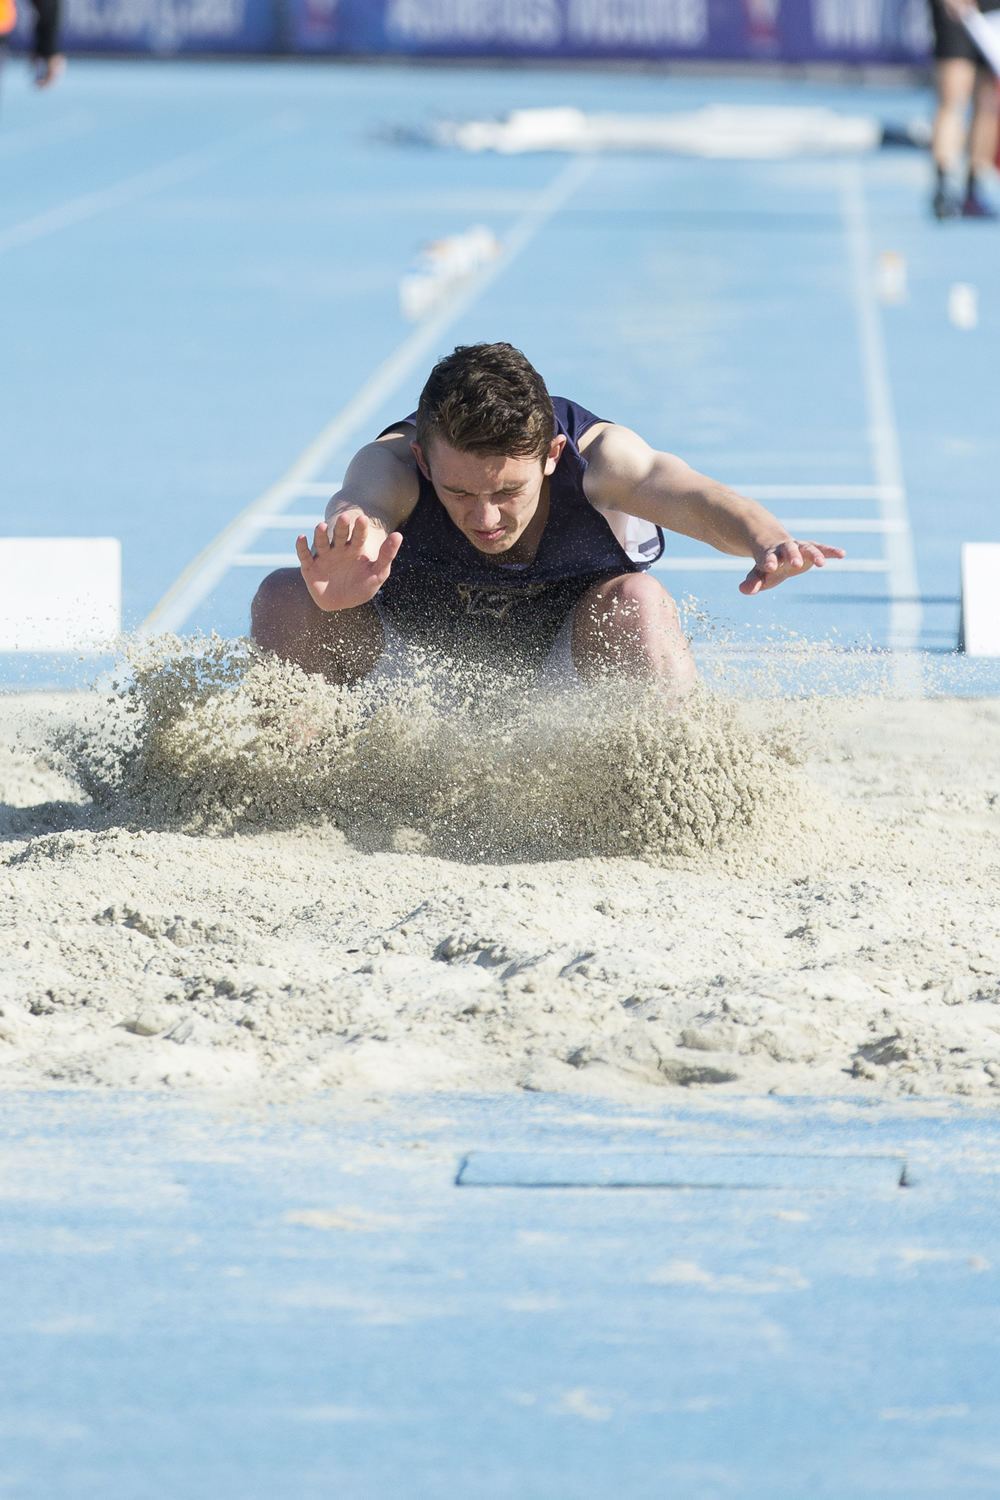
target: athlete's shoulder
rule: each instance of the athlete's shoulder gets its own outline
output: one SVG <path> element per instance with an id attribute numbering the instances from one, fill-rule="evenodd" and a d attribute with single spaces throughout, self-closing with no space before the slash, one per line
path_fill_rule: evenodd
<path id="1" fill-rule="evenodd" d="M 378 434 L 375 441 L 379 441 L 393 434 L 403 431 L 409 427 L 416 427 L 416 421 L 417 413 L 413 412 L 407 416 L 391 423 Z"/>
<path id="2" fill-rule="evenodd" d="M 597 415 L 578 403 L 565 397 L 551 397 L 556 419 L 557 431 L 564 433 L 575 446 L 579 440 L 595 424 L 606 422 L 610 419 Z"/>

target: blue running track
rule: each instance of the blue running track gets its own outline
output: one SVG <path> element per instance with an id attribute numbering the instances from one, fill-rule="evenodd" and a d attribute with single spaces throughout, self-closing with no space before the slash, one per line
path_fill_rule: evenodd
<path id="1" fill-rule="evenodd" d="M 160 1097 L 7 1095 L 0 1152 L 4 1207 L 0 1256 L 3 1418 L 0 1493 L 12 1500 L 486 1500 L 995 1500 L 1000 1472 L 998 1122 L 959 1108 L 869 1108 L 784 1099 L 680 1109 L 548 1096 L 441 1095 L 341 1109 L 328 1101 L 243 1120 Z M 578 1186 L 455 1186 L 469 1156 L 478 1176 Z M 719 1187 L 600 1187 L 606 1179 L 716 1181 Z"/>

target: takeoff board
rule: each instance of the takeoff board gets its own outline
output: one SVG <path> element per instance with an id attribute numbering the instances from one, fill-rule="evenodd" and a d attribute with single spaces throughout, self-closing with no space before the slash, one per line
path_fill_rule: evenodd
<path id="1" fill-rule="evenodd" d="M 970 656 L 1000 657 L 1000 543 L 967 543 L 962 545 L 962 605 L 961 648 Z"/>
<path id="2" fill-rule="evenodd" d="M 117 538 L 103 537 L 0 537 L 0 652 L 95 651 L 107 648 L 121 630 L 121 545 Z"/>

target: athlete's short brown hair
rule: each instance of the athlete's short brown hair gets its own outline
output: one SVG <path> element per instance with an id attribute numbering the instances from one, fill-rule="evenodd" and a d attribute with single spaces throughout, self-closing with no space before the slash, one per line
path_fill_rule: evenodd
<path id="1" fill-rule="evenodd" d="M 523 354 L 508 343 L 480 344 L 459 347 L 436 364 L 420 396 L 416 422 L 418 442 L 426 456 L 432 439 L 437 437 L 460 451 L 516 457 L 535 457 L 544 463 L 554 437 L 555 423 L 552 402 L 543 380 Z"/>

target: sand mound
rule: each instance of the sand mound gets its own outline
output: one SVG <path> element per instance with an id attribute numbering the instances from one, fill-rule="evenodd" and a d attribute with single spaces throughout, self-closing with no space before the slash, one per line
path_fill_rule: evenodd
<path id="1" fill-rule="evenodd" d="M 214 639 L 192 651 L 161 642 L 133 659 L 126 685 L 107 697 L 104 712 L 55 736 L 67 768 L 95 803 L 95 822 L 212 833 L 299 827 L 323 818 L 367 850 L 402 848 L 459 860 L 535 860 L 627 854 L 654 862 L 740 844 L 752 830 L 757 838 L 789 790 L 788 750 L 779 736 L 748 728 L 731 701 L 702 694 L 674 713 L 655 691 L 613 685 L 555 695 L 526 690 L 516 677 L 481 679 L 431 657 L 419 658 L 414 679 L 391 687 L 337 688 L 268 656 Z"/>
<path id="2" fill-rule="evenodd" d="M 155 649 L 111 692 L 37 704 L 9 699 L 0 874 L 0 1079 L 6 1086 L 196 1086 L 272 1098 L 322 1088 L 527 1088 L 632 1092 L 668 1088 L 862 1095 L 956 1093 L 1000 1099 L 1000 947 L 993 910 L 1000 857 L 1000 707 L 994 703 L 864 701 L 741 705 L 708 693 L 674 716 L 653 697 L 609 689 L 550 698 L 462 690 L 441 703 L 430 668 L 393 693 L 340 690 L 218 642 Z M 790 747 L 808 721 L 814 750 L 804 766 Z"/>

